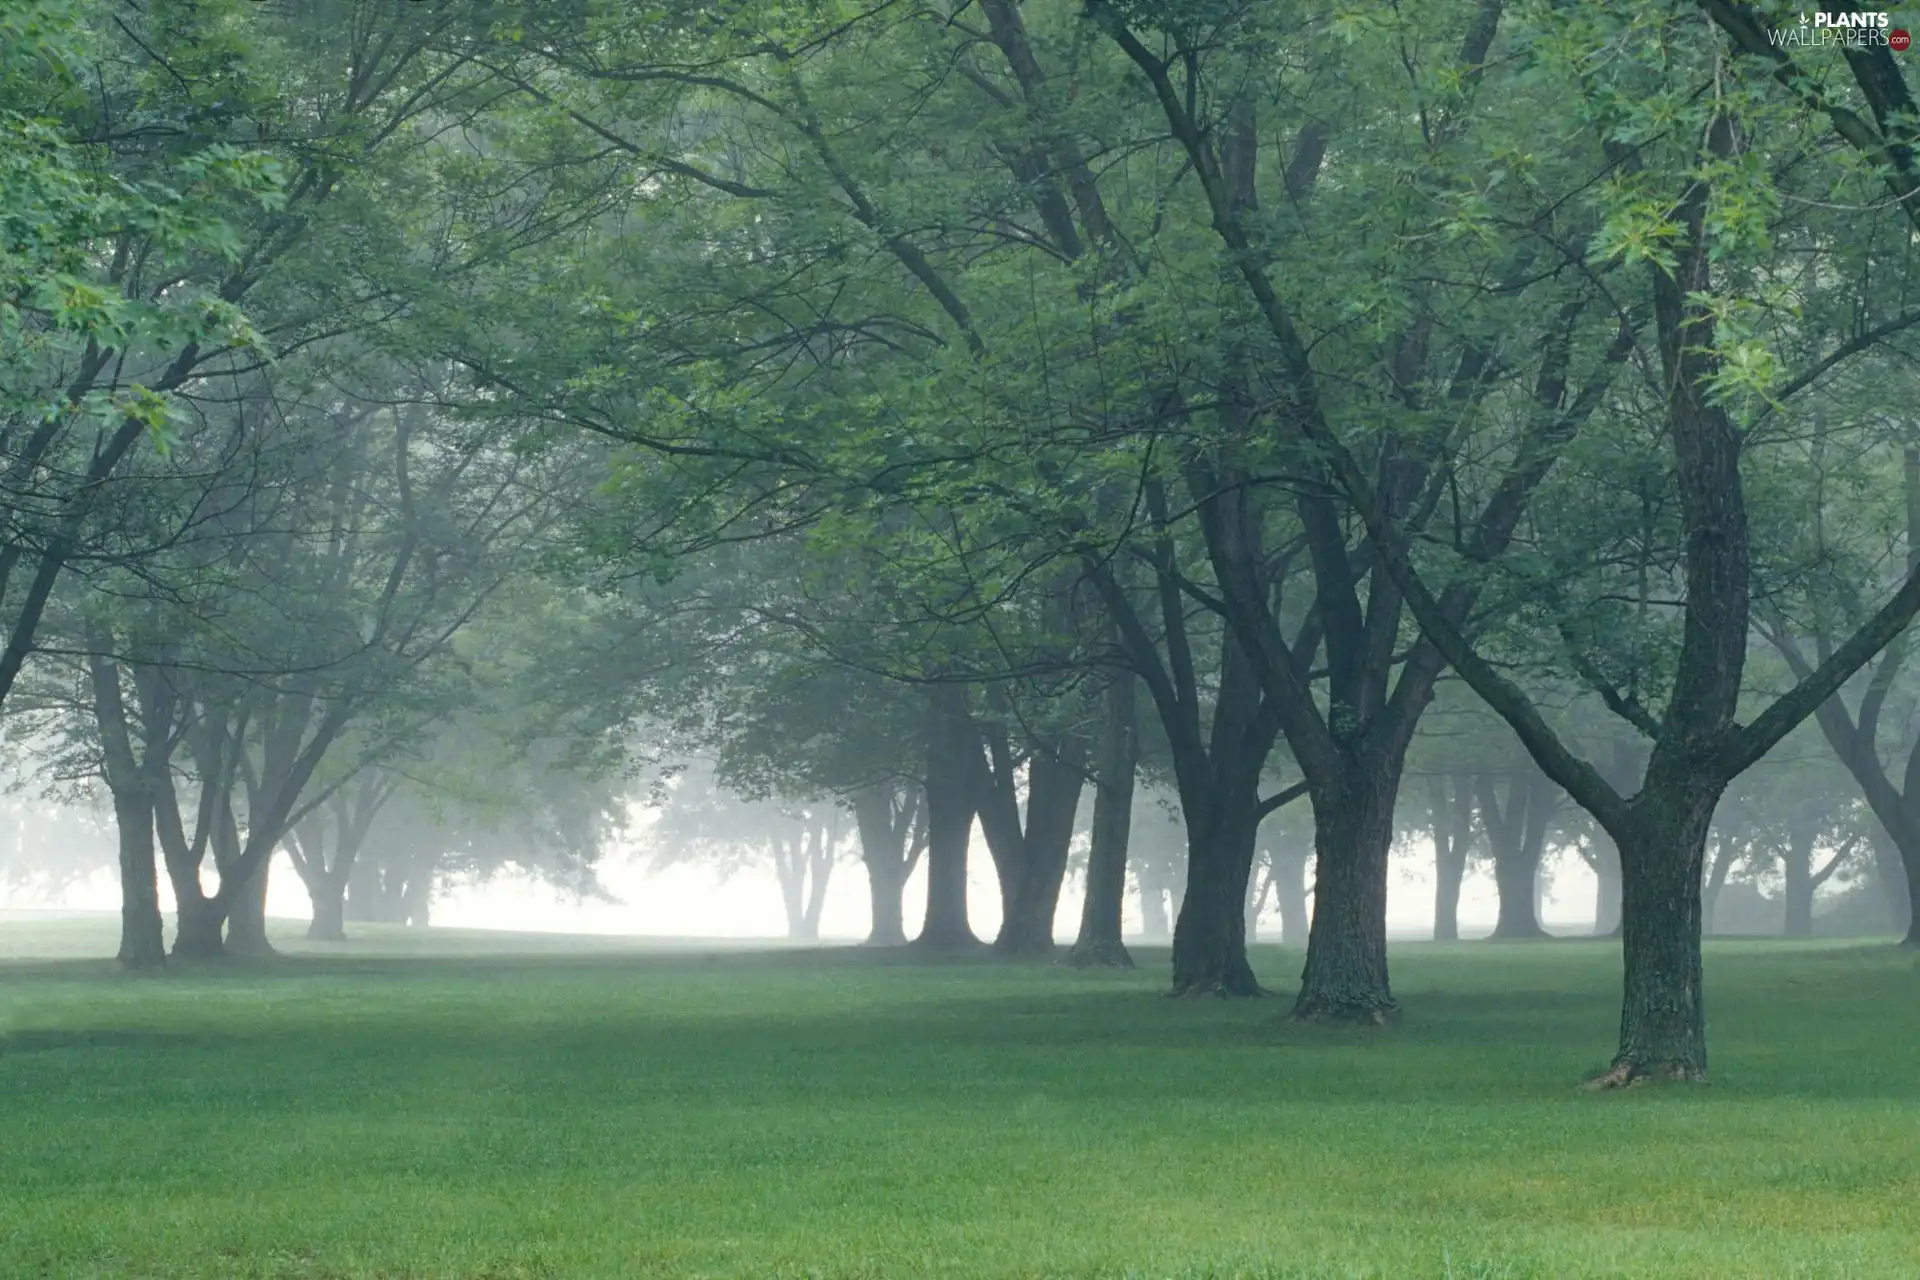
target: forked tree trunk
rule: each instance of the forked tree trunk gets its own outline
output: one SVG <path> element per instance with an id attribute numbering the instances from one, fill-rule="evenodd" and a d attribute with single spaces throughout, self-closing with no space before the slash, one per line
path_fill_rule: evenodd
<path id="1" fill-rule="evenodd" d="M 982 945 L 968 922 L 967 861 L 974 816 L 977 761 L 978 743 L 971 723 L 951 706 L 937 704 L 930 729 L 925 794 L 928 813 L 928 882 L 925 920 L 915 946 L 937 950 L 965 950 Z"/>
<path id="2" fill-rule="evenodd" d="M 1293 1016 L 1338 1021 L 1383 1022 L 1398 1009 L 1389 982 L 1385 929 L 1388 862 L 1400 761 L 1366 772 L 1355 768 L 1341 777 L 1338 787 L 1322 788 L 1312 796 L 1316 833 L 1315 899 L 1307 959 Z"/>
<path id="3" fill-rule="evenodd" d="M 870 931 L 865 945 L 892 947 L 906 944 L 902 898 L 908 874 L 904 854 L 907 837 L 906 825 L 895 813 L 893 788 L 887 785 L 866 786 L 852 795 L 852 804 L 868 881 L 870 900 Z"/>
<path id="4" fill-rule="evenodd" d="M 159 904 L 154 832 L 150 799 L 144 791 L 130 788 L 126 794 L 116 792 L 113 797 L 118 837 L 121 892 L 121 937 L 117 961 L 127 969 L 163 968 L 166 960 L 162 918 Z"/>
<path id="5" fill-rule="evenodd" d="M 1172 913 L 1168 910 L 1169 888 L 1159 873 L 1142 869 L 1137 875 L 1142 918 L 1142 935 L 1148 941 L 1158 943 L 1167 941 L 1170 937 Z"/>
<path id="6" fill-rule="evenodd" d="M 1133 968 L 1133 961 L 1122 940 L 1125 886 L 1138 746 L 1137 715 L 1133 674 L 1124 672 L 1115 678 L 1106 693 L 1096 781 L 1086 888 L 1078 936 L 1066 960 L 1075 966 Z"/>
<path id="7" fill-rule="evenodd" d="M 1783 853 L 1784 935 L 1790 937 L 1806 937 L 1811 935 L 1815 886 L 1812 862 L 1814 831 L 1797 825 L 1790 832 L 1788 844 Z"/>
<path id="8" fill-rule="evenodd" d="M 1638 802 L 1630 829 L 1615 833 L 1622 859 L 1624 988 L 1619 1050 L 1610 1070 L 1595 1085 L 1616 1085 L 1642 1079 L 1704 1081 L 1707 1072 L 1701 950 L 1703 916 L 1702 885 L 1706 843 L 1722 784 L 1711 781 L 1681 779 Z"/>
<path id="9" fill-rule="evenodd" d="M 1036 752 L 1028 764 L 1028 799 L 1023 832 L 1016 832 L 1022 851 L 1015 891 L 1006 900 L 1006 912 L 993 949 L 1006 955 L 1047 955 L 1055 948 L 1054 924 L 1062 889 L 1080 795 L 1084 787 L 1085 746 L 1079 739 L 1069 736 L 1057 741 L 1052 752 Z"/>
<path id="10" fill-rule="evenodd" d="M 1495 881 L 1498 893 L 1498 916 L 1492 936 L 1499 939 L 1530 939 L 1548 936 L 1540 923 L 1537 910 L 1539 870 L 1553 801 L 1551 783 L 1530 766 L 1511 779 L 1504 812 L 1500 806 L 1496 780 L 1484 776 L 1479 779 L 1480 812 L 1493 849 Z"/>
<path id="11" fill-rule="evenodd" d="M 1248 768 L 1243 760 L 1219 777 L 1217 790 L 1205 807 L 1183 805 L 1192 824 L 1198 807 L 1200 822 L 1189 828 L 1189 867 L 1185 894 L 1173 929 L 1173 993 L 1241 997 L 1264 995 L 1247 958 L 1244 912 L 1258 825 L 1258 772 L 1261 761 Z"/>

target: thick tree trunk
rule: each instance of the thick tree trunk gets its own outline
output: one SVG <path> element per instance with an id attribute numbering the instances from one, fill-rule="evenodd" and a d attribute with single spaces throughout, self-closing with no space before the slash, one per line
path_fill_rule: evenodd
<path id="1" fill-rule="evenodd" d="M 1624 987 L 1619 1049 L 1610 1071 L 1593 1083 L 1612 1087 L 1642 1079 L 1704 1080 L 1707 1072 L 1701 950 L 1703 913 L 1702 880 L 1706 842 L 1721 785 L 1710 780 L 1684 779 L 1638 801 L 1631 828 L 1615 834 L 1622 858 Z"/>
<path id="2" fill-rule="evenodd" d="M 158 876 L 151 804 L 146 792 L 129 788 L 128 794 L 115 793 L 114 801 L 119 851 L 119 868 L 122 896 L 119 964 L 130 969 L 164 967 L 166 957 L 157 883 Z"/>
<path id="3" fill-rule="evenodd" d="M 227 949 L 234 954 L 256 956 L 273 954 L 273 948 L 268 938 L 266 924 L 266 898 L 271 861 L 263 859 L 233 899 L 227 922 Z"/>
<path id="4" fill-rule="evenodd" d="M 1273 881 L 1277 908 L 1281 923 L 1280 944 L 1290 948 L 1306 948 L 1311 922 L 1306 889 L 1306 867 L 1311 855 L 1304 849 L 1291 848 L 1273 853 Z"/>
<path id="5" fill-rule="evenodd" d="M 346 918 L 346 885 L 343 880 L 325 871 L 306 882 L 312 906 L 312 918 L 306 935 L 309 940 L 333 942 L 344 942 L 346 938 L 344 926 Z"/>
<path id="6" fill-rule="evenodd" d="M 1210 806 L 1201 810 L 1199 824 L 1189 826 L 1189 869 L 1185 891 L 1173 931 L 1173 993 L 1237 997 L 1263 995 L 1246 954 L 1245 906 L 1258 825 L 1257 773 L 1250 777 L 1243 766 L 1221 780 Z M 1195 814 L 1188 806 L 1188 823 L 1194 824 Z"/>
<path id="7" fill-rule="evenodd" d="M 974 816 L 977 763 L 978 743 L 972 724 L 950 705 L 936 706 L 928 750 L 925 793 L 928 816 L 928 877 L 926 915 L 916 946 L 937 950 L 965 950 L 982 945 L 969 924 L 967 894 L 967 861 Z"/>
<path id="8" fill-rule="evenodd" d="M 191 899 L 183 897 L 176 886 L 177 919 L 175 940 L 172 953 L 175 958 L 215 958 L 226 954 L 224 938 L 225 914 L 214 901 L 201 895 Z"/>
<path id="9" fill-rule="evenodd" d="M 1338 787 L 1323 787 L 1312 796 L 1316 829 L 1316 873 L 1314 910 L 1301 989 L 1294 1010 L 1294 1017 L 1382 1023 L 1398 1009 L 1389 982 L 1385 930 L 1387 875 L 1400 761 L 1392 760 L 1367 771 L 1355 767 L 1340 778 Z"/>
<path id="10" fill-rule="evenodd" d="M 892 947 L 906 945 L 903 900 L 905 877 L 901 873 L 903 869 L 898 860 L 877 859 L 866 863 L 869 883 L 871 925 L 866 945 Z"/>
<path id="11" fill-rule="evenodd" d="M 1078 934 L 1067 960 L 1075 966 L 1135 967 L 1122 939 L 1125 886 L 1138 746 L 1137 713 L 1133 674 L 1124 673 L 1116 677 L 1105 694 L 1105 720 L 1100 743 L 1085 896 Z"/>

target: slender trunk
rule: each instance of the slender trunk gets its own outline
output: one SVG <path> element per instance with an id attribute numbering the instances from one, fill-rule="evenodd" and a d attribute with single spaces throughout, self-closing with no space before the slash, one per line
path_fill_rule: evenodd
<path id="1" fill-rule="evenodd" d="M 1784 902 L 1784 935 L 1790 937 L 1806 937 L 1812 934 L 1813 903 L 1815 886 L 1812 863 L 1812 831 L 1795 829 L 1792 833 L 1783 854 Z"/>
<path id="2" fill-rule="evenodd" d="M 1253 763 L 1220 761 L 1227 776 L 1218 778 L 1215 793 L 1203 807 L 1186 805 L 1189 833 L 1186 890 L 1175 921 L 1173 943 L 1173 993 L 1227 996 L 1255 996 L 1263 994 L 1247 958 L 1244 911 L 1258 827 L 1258 772 L 1262 761 Z"/>
<path id="3" fill-rule="evenodd" d="M 1399 758 L 1347 771 L 1336 786 L 1319 788 L 1312 797 L 1316 830 L 1316 873 L 1314 910 L 1301 989 L 1294 1010 L 1294 1017 L 1382 1023 L 1398 1009 L 1389 982 L 1385 929 L 1387 876 L 1400 762 Z"/>
<path id="4" fill-rule="evenodd" d="M 1280 944 L 1290 948 L 1306 948 L 1311 923 L 1306 890 L 1306 870 L 1310 855 L 1305 848 L 1291 848 L 1274 853 L 1273 878 L 1277 908 L 1281 923 Z"/>
<path id="5" fill-rule="evenodd" d="M 318 875 L 306 881 L 312 907 L 312 918 L 306 935 L 309 940 L 335 942 L 345 942 L 346 898 L 346 884 L 343 878 L 322 870 Z"/>
<path id="6" fill-rule="evenodd" d="M 967 861 L 975 810 L 975 774 L 979 764 L 968 756 L 979 751 L 976 735 L 963 710 L 951 705 L 957 690 L 946 690 L 934 709 L 928 750 L 925 795 L 928 817 L 928 875 L 926 915 L 916 946 L 938 950 L 972 949 L 981 945 L 968 922 Z"/>
<path id="7" fill-rule="evenodd" d="M 119 849 L 119 868 L 122 896 L 119 964 L 130 969 L 165 967 L 165 949 L 157 883 L 157 869 L 151 801 L 145 790 L 131 789 L 125 794 L 113 794 Z"/>
<path id="8" fill-rule="evenodd" d="M 1450 787 L 1445 777 L 1434 775 L 1429 778 L 1430 809 L 1434 816 L 1435 878 L 1434 939 L 1442 941 L 1458 940 L 1458 909 L 1471 835 L 1472 805 L 1470 789 L 1464 779 L 1454 778 Z"/>
<path id="9" fill-rule="evenodd" d="M 1056 742 L 1050 751 L 1036 752 L 1029 763 L 1029 783 L 1020 877 L 993 947 L 998 953 L 1014 955 L 1048 955 L 1055 946 L 1054 925 L 1063 884 L 1077 808 L 1084 785 L 1085 744 L 1077 737 L 1069 735 Z"/>
<path id="10" fill-rule="evenodd" d="M 1138 748 L 1137 713 L 1133 674 L 1123 673 L 1116 677 L 1106 692 L 1105 720 L 1100 744 L 1085 897 L 1078 935 L 1067 962 L 1080 966 L 1135 967 L 1122 939 L 1125 885 Z"/>
<path id="11" fill-rule="evenodd" d="M 1721 784 L 1708 779 L 1682 777 L 1637 802 L 1630 829 L 1615 834 L 1622 860 L 1624 987 L 1619 1049 L 1610 1072 L 1594 1083 L 1619 1084 L 1642 1078 L 1704 1080 L 1707 1072 L 1701 950 L 1703 912 L 1702 875 L 1707 839 Z"/>

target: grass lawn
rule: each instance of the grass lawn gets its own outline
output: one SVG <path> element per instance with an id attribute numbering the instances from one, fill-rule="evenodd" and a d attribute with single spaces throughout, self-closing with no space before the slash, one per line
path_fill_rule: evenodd
<path id="1" fill-rule="evenodd" d="M 1164 952 L 1130 975 L 976 963 L 926 965 L 858 952 L 704 954 L 569 942 L 487 956 L 483 938 L 374 940 L 327 952 L 136 979 L 96 960 L 24 958 L 79 949 L 87 926 L 0 922 L 0 1274 L 0 1276 L 409 1277 L 1231 1277 L 1920 1276 L 1920 979 L 1912 956 L 1889 948 L 1726 942 L 1708 950 L 1711 1086 L 1586 1095 L 1572 1085 L 1606 1063 L 1617 1011 L 1618 953 L 1600 943 L 1401 945 L 1394 954 L 1401 1023 L 1366 1031 L 1288 1025 L 1285 1002 L 1166 1001 Z M 1272 986 L 1290 987 L 1300 958 L 1262 947 L 1254 965 Z"/>

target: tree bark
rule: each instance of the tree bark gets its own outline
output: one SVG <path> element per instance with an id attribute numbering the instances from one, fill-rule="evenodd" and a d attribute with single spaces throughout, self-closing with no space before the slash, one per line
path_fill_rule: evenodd
<path id="1" fill-rule="evenodd" d="M 1814 840 L 1817 833 L 1812 824 L 1795 822 L 1790 830 L 1788 842 L 1782 853 L 1784 888 L 1784 935 L 1790 937 L 1807 937 L 1812 935 L 1813 901 L 1816 887 L 1812 862 Z"/>
<path id="2" fill-rule="evenodd" d="M 126 969 L 164 968 L 166 957 L 157 883 L 157 867 L 150 796 L 141 788 L 113 794 L 119 849 L 119 869 L 122 895 L 121 936 L 117 960 Z"/>
<path id="3" fill-rule="evenodd" d="M 1701 953 L 1703 865 L 1708 834 L 1722 784 L 1716 779 L 1695 777 L 1666 787 L 1635 808 L 1630 828 L 1615 835 L 1622 854 L 1624 987 L 1619 1051 L 1609 1072 L 1594 1083 L 1616 1085 L 1642 1079 L 1705 1080 L 1707 1071 Z"/>
<path id="4" fill-rule="evenodd" d="M 1600 828 L 1593 837 L 1592 866 L 1596 876 L 1595 917 L 1592 933 L 1597 937 L 1618 937 L 1622 923 L 1622 893 L 1620 856 L 1613 837 Z"/>
<path id="5" fill-rule="evenodd" d="M 262 860 L 253 867 L 252 873 L 232 898 L 227 921 L 227 949 L 235 954 L 253 956 L 271 955 L 275 952 L 267 935 L 266 916 L 266 897 L 271 864 L 270 860 Z"/>
<path id="6" fill-rule="evenodd" d="M 1125 885 L 1138 749 L 1138 725 L 1134 674 L 1124 671 L 1114 677 L 1105 694 L 1104 721 L 1100 740 L 1086 888 L 1078 936 L 1067 958 L 1075 966 L 1135 967 L 1122 939 Z"/>
<path id="7" fill-rule="evenodd" d="M 1316 833 L 1315 901 L 1306 964 L 1293 1016 L 1300 1018 L 1381 1023 L 1398 1011 L 1389 982 L 1385 930 L 1387 878 L 1400 761 L 1395 760 L 1387 767 L 1349 773 L 1337 788 L 1323 788 L 1312 795 Z"/>
<path id="8" fill-rule="evenodd" d="M 979 743 L 973 726 L 964 709 L 964 695 L 956 688 L 942 688 L 936 692 L 930 723 L 924 791 L 928 814 L 928 882 L 925 920 L 915 946 L 935 950 L 968 950 L 981 945 L 968 920 L 967 883 L 968 850 L 975 812 Z"/>

